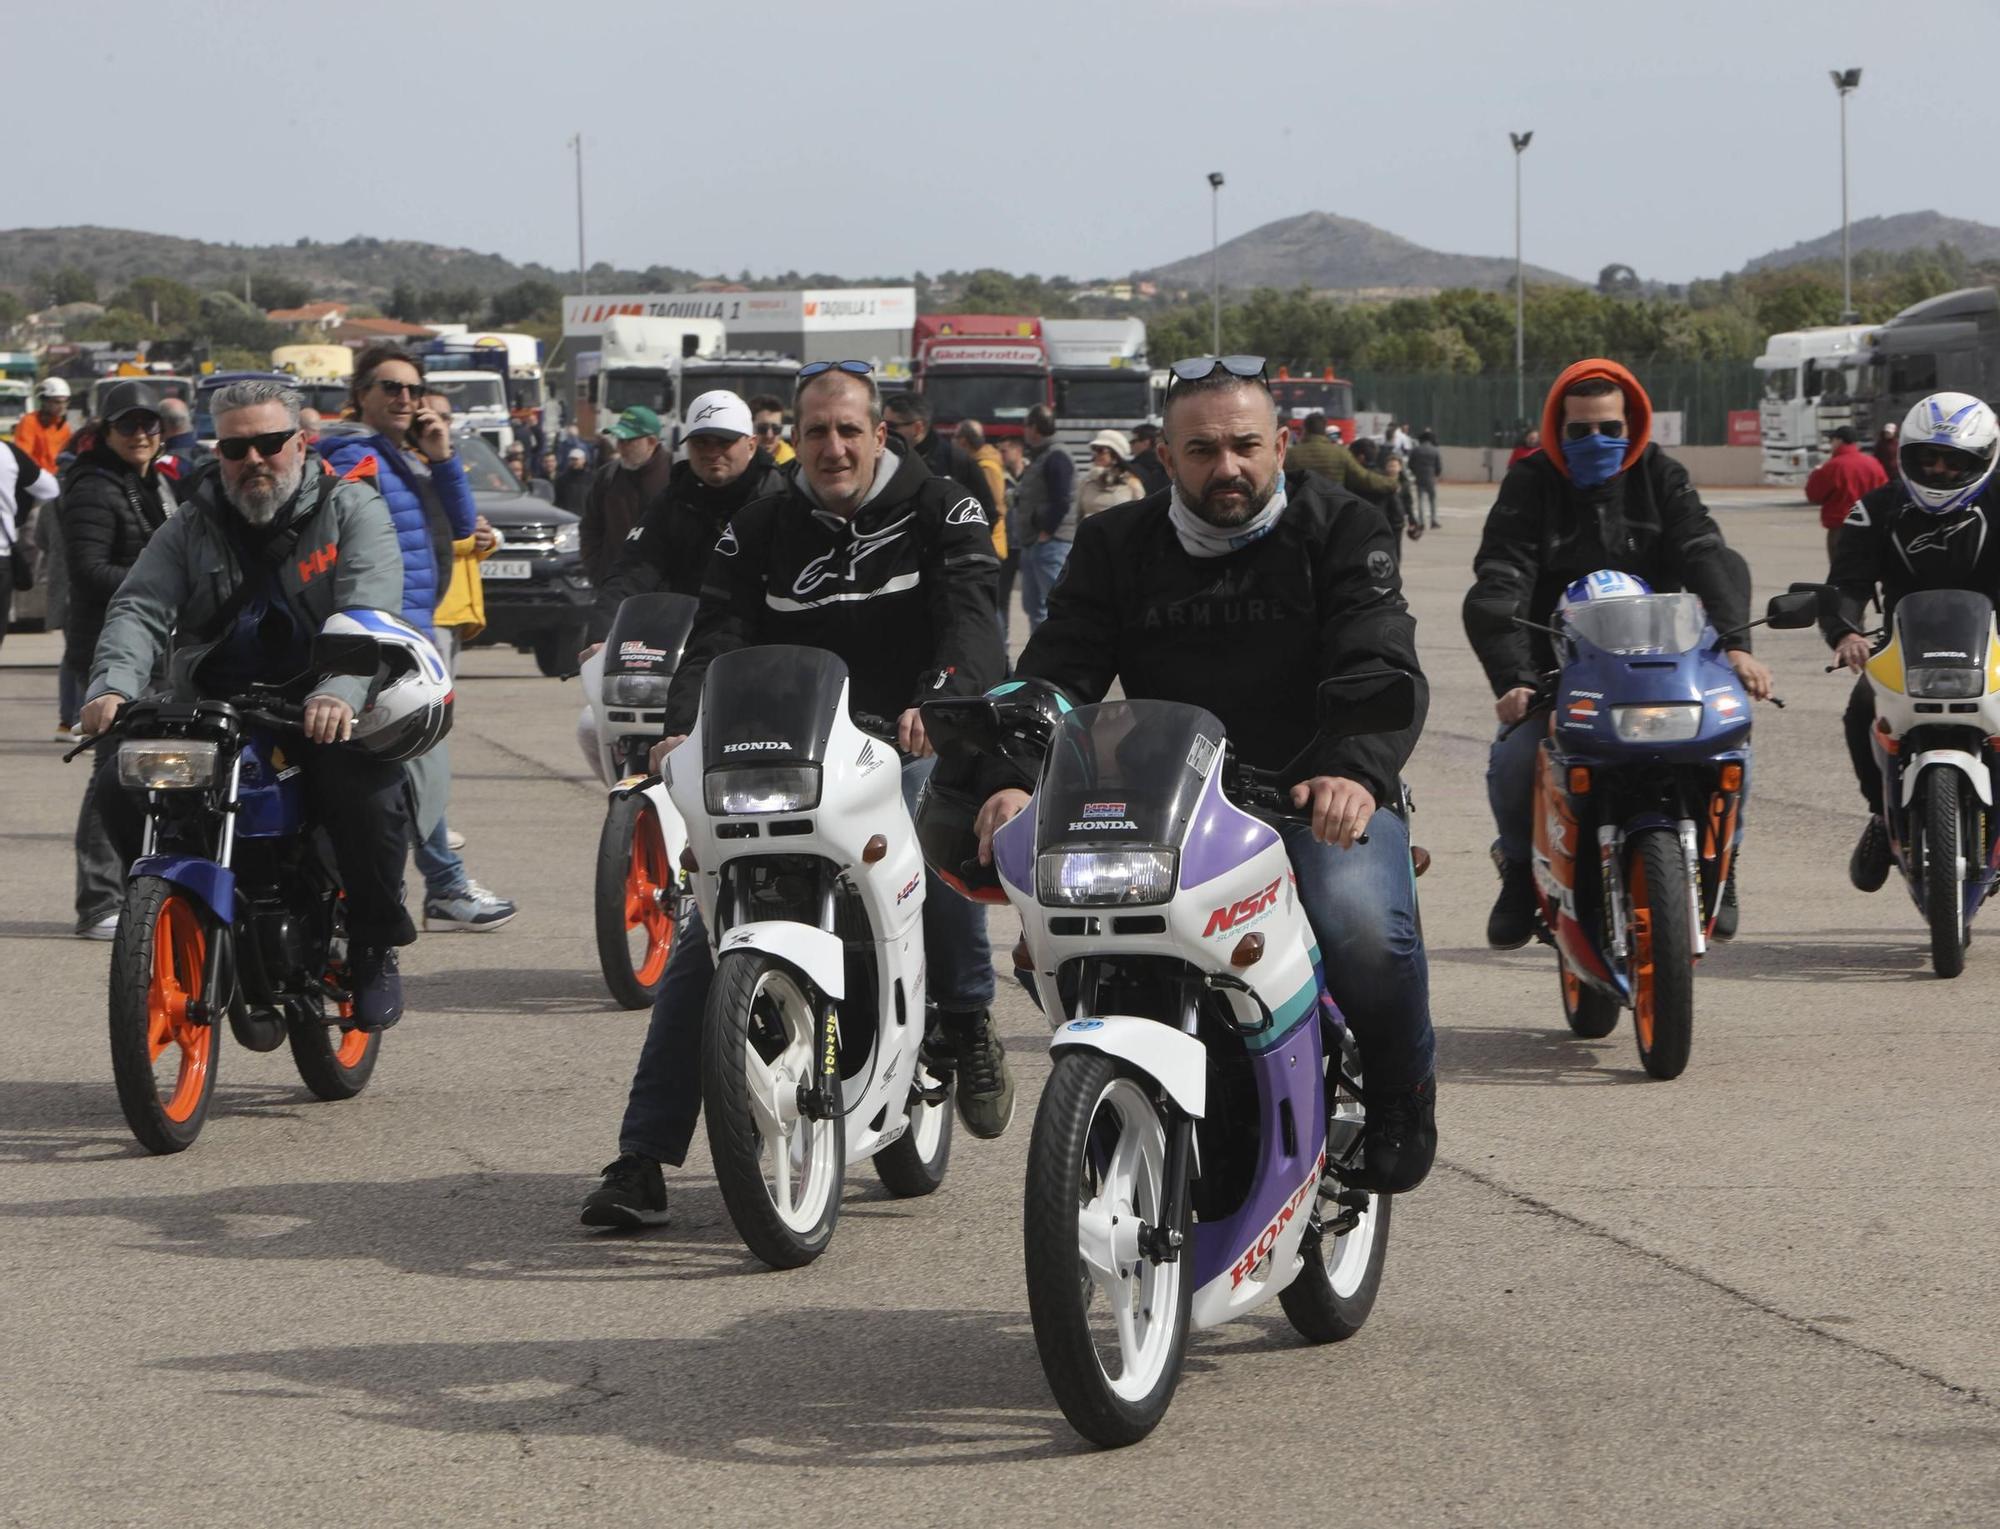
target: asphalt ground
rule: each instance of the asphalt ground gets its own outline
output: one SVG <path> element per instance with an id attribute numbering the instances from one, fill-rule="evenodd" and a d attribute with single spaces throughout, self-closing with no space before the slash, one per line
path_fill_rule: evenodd
<path id="1" fill-rule="evenodd" d="M 1049 1399 L 1028 1326 L 1018 1227 L 1029 1118 L 1046 1072 L 1044 1022 L 1011 990 L 998 1011 L 1022 1094 L 1014 1128 L 996 1143 L 961 1138 L 942 1192 L 900 1203 L 856 1170 L 831 1251 L 809 1270 L 775 1275 L 750 1262 L 728 1223 L 702 1144 L 671 1182 L 673 1225 L 631 1238 L 586 1232 L 576 1209 L 607 1160 L 645 1019 L 607 1003 L 590 944 L 590 868 L 604 803 L 572 742 L 579 693 L 490 648 L 467 655 L 459 691 L 453 811 L 473 874 L 523 906 L 502 932 L 424 938 L 407 957 L 410 1012 L 361 1098 L 325 1105 L 305 1094 L 286 1056 L 225 1048 L 215 1109 L 193 1151 L 145 1157 L 118 1114 L 104 1030 L 108 947 L 71 939 L 69 834 L 84 769 L 57 763 L 52 638 L 10 636 L 0 657 L 0 1523 L 12 1525 L 881 1522 L 903 1524 L 1233 1523 L 1763 1525 L 2000 1523 L 2000 1207 L 2000 1050 L 1992 1020 L 2000 955 L 1976 938 L 1961 980 L 1931 978 L 1919 915 L 1895 886 L 1864 898 L 1843 871 L 1860 813 L 1837 730 L 1845 693 L 1809 632 L 1763 638 L 1790 709 L 1760 714 L 1740 939 L 1701 963 L 1693 1063 L 1678 1082 L 1646 1081 L 1626 1022 L 1600 1043 L 1567 1033 L 1547 952 L 1489 953 L 1481 932 L 1494 887 L 1482 777 L 1491 703 L 1457 620 L 1485 493 L 1448 489 L 1445 525 L 1409 551 L 1405 570 L 1435 699 L 1412 769 L 1441 1068 L 1441 1162 L 1421 1191 L 1398 1202 L 1382 1299 L 1357 1339 L 1308 1349 L 1275 1309 L 1196 1336 L 1175 1407 L 1151 1441 L 1116 1454 L 1083 1447 Z M 1710 496 L 1766 594 L 1822 570 L 1817 518 L 1763 494 Z"/>

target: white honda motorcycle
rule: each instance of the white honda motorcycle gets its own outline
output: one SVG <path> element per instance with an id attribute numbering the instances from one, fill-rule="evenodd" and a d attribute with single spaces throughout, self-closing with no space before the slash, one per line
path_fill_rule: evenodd
<path id="1" fill-rule="evenodd" d="M 661 736 L 667 693 L 687 640 L 698 602 L 682 594 L 643 594 L 622 602 L 604 645 L 580 667 L 587 700 L 576 725 L 579 747 L 610 794 L 595 867 L 594 924 L 601 971 L 613 998 L 626 1009 L 649 1008 L 657 994 L 690 896 L 680 860 L 687 841 L 685 824 L 661 781 L 649 773 L 648 752 Z"/>
<path id="2" fill-rule="evenodd" d="M 952 1140 L 951 1092 L 922 1069 L 920 1054 L 925 1028 L 924 867 L 902 791 L 897 746 L 861 731 L 849 716 L 847 667 L 829 651 L 795 646 L 762 646 L 721 655 L 709 666 L 694 729 L 664 763 L 668 791 L 688 826 L 693 890 L 717 962 L 703 1030 L 703 1107 L 716 1174 L 733 1223 L 752 1253 L 776 1268 L 801 1267 L 825 1251 L 838 1218 L 845 1167 L 869 1158 L 892 1195 L 925 1196 L 943 1181 Z"/>

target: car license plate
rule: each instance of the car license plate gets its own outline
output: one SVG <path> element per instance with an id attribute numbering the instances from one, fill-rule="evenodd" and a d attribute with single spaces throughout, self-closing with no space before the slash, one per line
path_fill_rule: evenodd
<path id="1" fill-rule="evenodd" d="M 482 578 L 494 579 L 526 580 L 532 578 L 532 564 L 525 560 L 489 559 L 479 565 Z"/>

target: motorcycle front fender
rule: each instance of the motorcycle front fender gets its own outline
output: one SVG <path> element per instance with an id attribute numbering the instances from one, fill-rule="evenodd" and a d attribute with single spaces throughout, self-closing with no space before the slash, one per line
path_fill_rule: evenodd
<path id="1" fill-rule="evenodd" d="M 1141 1017 L 1113 1015 L 1073 1019 L 1059 1027 L 1051 1038 L 1051 1052 L 1088 1048 L 1109 1055 L 1157 1081 L 1175 1105 L 1191 1118 L 1202 1119 L 1205 1109 L 1206 1051 L 1200 1041 L 1167 1024 Z"/>
<path id="2" fill-rule="evenodd" d="M 767 920 L 740 924 L 727 932 L 716 951 L 718 960 L 736 951 L 753 950 L 786 963 L 812 982 L 824 996 L 837 1000 L 844 998 L 845 959 L 843 942 L 837 935 L 808 924 L 779 920 Z"/>
<path id="3" fill-rule="evenodd" d="M 140 857 L 131 864 L 127 877 L 151 876 L 165 880 L 195 897 L 222 925 L 233 926 L 236 920 L 234 872 L 210 860 L 193 856 L 153 855 Z"/>
<path id="4" fill-rule="evenodd" d="M 1959 750 L 1930 750 L 1915 755 L 1906 762 L 1902 774 L 1901 804 L 1907 809 L 1913 801 L 1918 784 L 1927 769 L 1934 766 L 1957 769 L 1970 780 L 1981 802 L 1990 807 L 1993 803 L 1991 775 L 1986 763 L 1971 753 Z"/>

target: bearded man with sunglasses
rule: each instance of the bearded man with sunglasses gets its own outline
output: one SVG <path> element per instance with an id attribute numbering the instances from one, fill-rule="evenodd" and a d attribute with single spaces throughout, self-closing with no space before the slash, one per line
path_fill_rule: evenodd
<path id="1" fill-rule="evenodd" d="M 396 612 L 403 601 L 404 563 L 383 500 L 366 477 L 336 477 L 305 444 L 299 427 L 300 395 L 276 381 L 249 380 L 222 387 L 209 405 L 218 430 L 216 468 L 197 477 L 188 504 L 153 535 L 112 598 L 95 652 L 79 731 L 101 735 L 128 699 L 151 691 L 160 659 L 167 658 L 163 692 L 177 701 L 228 698 L 256 683 L 282 684 L 309 672 L 312 640 L 334 612 L 357 607 Z M 367 684 L 351 677 L 324 678 L 303 702 L 307 796 L 316 820 L 329 831 L 345 890 L 357 1021 L 366 1029 L 386 1028 L 402 1016 L 402 998 L 395 949 L 416 939 L 403 902 L 403 869 L 408 840 L 404 767 L 356 750 L 331 747 L 350 738 Z M 100 769 L 100 806 L 113 838 L 128 855 L 136 851 L 142 824 L 136 804 Z"/>
<path id="2" fill-rule="evenodd" d="M 1414 644 L 1415 622 L 1401 592 L 1394 535 L 1381 511 L 1313 470 L 1287 470 L 1287 442 L 1260 358 L 1231 356 L 1174 362 L 1165 405 L 1162 451 L 1170 488 L 1090 516 L 1079 525 L 1065 570 L 1014 673 L 1056 684 L 1078 702 L 1100 701 L 1116 680 L 1126 696 L 1191 703 L 1217 715 L 1242 759 L 1259 769 L 1293 770 L 1292 802 L 1312 817 L 1282 830 L 1300 898 L 1321 950 L 1326 981 L 1360 1047 L 1368 1108 L 1357 1188 L 1407 1193 L 1428 1175 L 1436 1149 L 1434 1054 L 1426 959 L 1418 918 L 1400 774 L 1421 730 L 1428 694 Z M 1404 670 L 1417 681 L 1418 716 L 1401 732 L 1326 742 L 1315 734 L 1316 690 L 1324 679 L 1385 668 Z M 990 863 L 992 833 L 1027 805 L 1026 793 L 1002 789 L 987 800 L 976 818 L 981 860 Z"/>
<path id="3" fill-rule="evenodd" d="M 1501 731 L 1490 752 L 1486 787 L 1498 834 L 1494 852 L 1502 883 L 1486 932 L 1493 948 L 1516 949 L 1533 937 L 1532 802 L 1536 748 L 1547 732 L 1546 709 L 1532 709 L 1541 676 L 1558 665 L 1548 635 L 1515 625 L 1513 616 L 1547 625 L 1566 587 L 1597 569 L 1617 570 L 1643 579 L 1655 592 L 1690 591 L 1701 597 L 1714 628 L 1728 634 L 1749 620 L 1750 574 L 1741 556 L 1730 550 L 1683 467 L 1650 442 L 1651 401 L 1634 375 L 1613 361 L 1589 358 L 1565 369 L 1547 395 L 1541 422 L 1543 449 L 1511 465 L 1487 518 L 1463 612 L 1466 630 L 1497 697 L 1495 708 Z M 1751 652 L 1747 633 L 1733 633 L 1726 655 L 1749 696 L 1762 701 L 1771 695 L 1771 673 Z M 1737 917 L 1733 873 L 1715 929 L 1718 939 L 1733 936 Z"/>
<path id="4" fill-rule="evenodd" d="M 794 398 L 797 462 L 775 490 L 733 512 L 708 561 L 694 625 L 666 702 L 663 740 L 652 750 L 652 769 L 683 742 L 695 719 L 708 666 L 719 655 L 757 644 L 793 644 L 827 650 L 846 662 L 852 721 L 901 752 L 904 800 L 911 803 L 936 761 L 924 731 L 918 704 L 934 697 L 982 694 L 1005 669 L 993 600 L 997 565 L 986 510 L 963 486 L 933 474 L 887 426 L 870 364 L 855 360 L 811 363 L 799 370 Z M 583 1224 L 626 1231 L 668 1220 L 662 1164 L 683 1164 L 699 1116 L 702 1020 L 714 965 L 697 915 L 678 930 L 630 1089 L 616 1157 L 582 1207 Z M 982 1139 L 1000 1136 L 1012 1118 L 1015 1091 L 989 1009 L 996 989 L 984 909 L 931 877 L 922 912 L 927 965 L 926 1064 L 940 1079 L 955 1079 L 958 1111 L 968 1130 Z"/>

